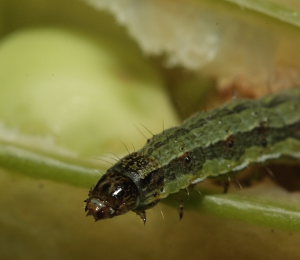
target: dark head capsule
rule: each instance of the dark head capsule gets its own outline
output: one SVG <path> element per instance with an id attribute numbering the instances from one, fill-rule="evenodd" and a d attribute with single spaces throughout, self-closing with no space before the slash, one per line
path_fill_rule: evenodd
<path id="1" fill-rule="evenodd" d="M 139 200 L 139 193 L 137 188 L 133 181 L 129 178 L 123 175 L 121 175 L 112 171 L 107 173 L 101 178 L 97 184 L 89 193 L 89 198 L 85 200 L 86 204 L 85 210 L 87 213 L 87 215 L 92 215 L 96 221 L 102 219 L 111 218 L 125 213 L 136 208 L 138 204 Z"/>

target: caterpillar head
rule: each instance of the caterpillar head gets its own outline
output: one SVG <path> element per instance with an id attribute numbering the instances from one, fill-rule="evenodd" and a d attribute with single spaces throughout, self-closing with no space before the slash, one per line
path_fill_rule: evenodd
<path id="1" fill-rule="evenodd" d="M 102 219 L 111 218 L 125 213 L 136 208 L 139 201 L 139 193 L 137 187 L 131 179 L 127 177 L 111 171 L 104 175 L 99 181 L 94 188 L 90 190 L 88 199 L 85 200 L 86 204 L 85 210 L 87 213 L 87 215 L 92 215 L 96 221 Z"/>

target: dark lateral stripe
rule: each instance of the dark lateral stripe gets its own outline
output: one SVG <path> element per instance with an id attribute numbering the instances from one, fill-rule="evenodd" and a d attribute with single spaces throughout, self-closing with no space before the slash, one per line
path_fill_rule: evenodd
<path id="1" fill-rule="evenodd" d="M 197 128 L 200 128 L 204 126 L 209 122 L 216 120 L 221 119 L 226 116 L 234 114 L 238 114 L 248 109 L 259 108 L 273 108 L 282 104 L 286 102 L 295 100 L 300 102 L 300 95 L 285 94 L 287 95 L 281 95 L 275 96 L 266 103 L 265 99 L 259 100 L 249 100 L 242 102 L 244 103 L 239 103 L 235 106 L 231 108 L 224 107 L 215 111 L 216 112 L 207 117 L 201 118 L 188 126 L 188 122 L 194 118 L 196 118 L 195 116 L 186 120 L 181 127 L 177 127 L 169 129 L 169 131 L 174 133 L 167 135 L 167 130 L 165 134 L 167 138 L 162 141 L 156 142 L 156 136 L 154 136 L 151 143 L 154 148 L 157 149 L 169 143 L 173 138 L 174 140 L 179 136 L 189 135 L 188 134 Z M 153 153 L 153 148 L 149 146 L 149 148 L 147 152 L 149 155 Z"/>
<path id="2" fill-rule="evenodd" d="M 203 147 L 196 148 L 188 152 L 187 153 L 190 158 L 189 162 L 183 159 L 182 157 L 174 159 L 166 165 L 159 169 L 150 173 L 145 179 L 141 180 L 140 184 L 141 190 L 143 190 L 144 194 L 151 194 L 156 190 L 162 188 L 165 183 L 176 179 L 176 175 L 189 174 L 197 174 L 202 169 L 205 162 L 209 160 L 219 159 L 234 160 L 239 160 L 250 147 L 269 147 L 290 137 L 300 141 L 300 122 L 279 128 L 258 127 L 248 132 L 238 133 L 234 136 L 233 135 L 229 144 L 228 140 L 224 141 L 220 141 L 208 147 L 202 148 Z"/>

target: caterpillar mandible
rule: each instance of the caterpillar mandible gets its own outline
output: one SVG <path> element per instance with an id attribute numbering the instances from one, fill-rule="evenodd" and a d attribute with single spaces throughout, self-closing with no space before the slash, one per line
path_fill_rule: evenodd
<path id="1" fill-rule="evenodd" d="M 182 125 L 165 130 L 161 133 L 154 136 L 139 150 L 124 157 L 107 171 L 89 193 L 85 209 L 88 215 L 92 215 L 96 221 L 102 219 L 111 218 L 133 210 L 146 222 L 145 210 L 154 206 L 157 202 L 171 194 L 208 178 L 231 174 L 244 169 L 251 164 L 264 162 L 282 157 L 288 157 L 300 160 L 300 89 L 295 88 L 281 93 L 269 95 L 257 100 L 237 99 L 219 108 L 206 112 L 199 112 L 182 123 Z"/>

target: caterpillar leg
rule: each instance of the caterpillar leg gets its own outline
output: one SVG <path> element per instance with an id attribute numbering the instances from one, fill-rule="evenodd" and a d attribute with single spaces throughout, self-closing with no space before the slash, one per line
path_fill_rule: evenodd
<path id="1" fill-rule="evenodd" d="M 232 179 L 229 179 L 223 182 L 223 192 L 225 195 L 228 191 L 230 186 L 231 180 Z M 237 187 L 241 190 L 243 189 L 243 187 L 239 180 L 237 178 L 233 178 L 233 180 Z"/>
<path id="2" fill-rule="evenodd" d="M 145 226 L 146 223 L 146 211 L 144 210 L 133 210 L 141 219 L 143 222 Z"/>
<path id="3" fill-rule="evenodd" d="M 179 219 L 181 220 L 183 218 L 184 212 L 184 203 L 182 200 L 179 205 Z"/>
<path id="4" fill-rule="evenodd" d="M 225 180 L 223 183 L 223 193 L 226 194 L 228 192 L 230 184 L 230 180 Z"/>
<path id="5" fill-rule="evenodd" d="M 151 208 L 156 205 L 159 201 L 160 200 L 157 200 L 147 205 L 142 206 L 137 208 L 133 210 L 132 211 L 136 213 L 142 220 L 145 226 L 146 220 L 146 210 Z"/>
<path id="6" fill-rule="evenodd" d="M 179 219 L 181 220 L 183 218 L 184 212 L 184 201 L 188 200 L 190 195 L 189 188 L 191 188 L 192 186 L 192 188 L 196 186 L 196 183 L 192 184 L 184 190 L 183 194 L 180 194 L 183 196 L 184 193 L 186 198 L 181 197 L 181 199 L 179 201 L 179 209 L 178 207 L 179 215 Z"/>

